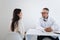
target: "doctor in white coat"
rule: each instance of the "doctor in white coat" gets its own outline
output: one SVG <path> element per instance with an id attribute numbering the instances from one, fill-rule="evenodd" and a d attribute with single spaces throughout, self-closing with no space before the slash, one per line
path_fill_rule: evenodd
<path id="1" fill-rule="evenodd" d="M 39 29 L 46 32 L 51 32 L 59 30 L 59 28 L 57 24 L 55 22 L 53 18 L 49 17 L 48 13 L 49 15 L 49 9 L 47 8 L 43 8 L 42 13 L 41 11 L 42 16 L 39 20 L 37 24 L 36 30 L 37 29 Z M 53 35 L 53 37 L 49 36 L 38 36 L 38 40 L 43 40 L 43 38 L 47 37 L 51 39 L 52 40 L 59 40 L 58 37 L 54 37 Z"/>

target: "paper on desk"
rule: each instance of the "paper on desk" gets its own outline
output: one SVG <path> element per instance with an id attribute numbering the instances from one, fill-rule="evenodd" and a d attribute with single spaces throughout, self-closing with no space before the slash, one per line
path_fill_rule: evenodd
<path id="1" fill-rule="evenodd" d="M 29 29 L 27 32 L 27 34 L 37 35 L 40 34 L 40 30 L 34 29 Z"/>

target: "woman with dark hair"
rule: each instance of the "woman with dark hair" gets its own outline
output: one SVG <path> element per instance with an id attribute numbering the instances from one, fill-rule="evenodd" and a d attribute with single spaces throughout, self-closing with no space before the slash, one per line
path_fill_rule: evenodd
<path id="1" fill-rule="evenodd" d="M 13 15 L 13 16 L 11 24 L 11 32 L 6 36 L 8 37 L 4 39 L 8 40 L 23 40 L 24 34 L 25 33 L 24 28 L 22 25 L 21 21 L 22 17 L 22 14 L 21 9 L 16 8 L 15 10 L 14 8 Z"/>
<path id="2" fill-rule="evenodd" d="M 21 9 L 16 8 L 15 10 L 14 8 L 13 15 L 11 26 L 11 30 L 12 32 L 16 32 L 20 34 L 21 34 L 22 40 L 24 38 L 25 32 L 22 21 L 22 14 Z"/>

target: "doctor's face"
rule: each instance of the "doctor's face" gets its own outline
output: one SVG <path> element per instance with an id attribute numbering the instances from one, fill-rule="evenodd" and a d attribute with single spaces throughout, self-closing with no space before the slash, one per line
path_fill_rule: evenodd
<path id="1" fill-rule="evenodd" d="M 48 12 L 50 11 L 46 10 L 42 10 L 42 12 L 41 13 L 43 18 L 47 18 L 48 16 Z"/>

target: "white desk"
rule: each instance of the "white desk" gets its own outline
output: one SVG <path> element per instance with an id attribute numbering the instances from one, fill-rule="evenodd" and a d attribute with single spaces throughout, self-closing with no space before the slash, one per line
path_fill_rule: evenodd
<path id="1" fill-rule="evenodd" d="M 31 40 L 32 38 L 32 36 L 36 38 L 33 39 L 37 40 L 37 35 L 41 36 L 39 35 L 50 36 L 59 36 L 59 35 L 52 32 L 44 32 L 37 29 L 29 29 L 27 32 L 26 36 L 26 40 Z"/>

